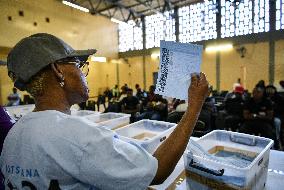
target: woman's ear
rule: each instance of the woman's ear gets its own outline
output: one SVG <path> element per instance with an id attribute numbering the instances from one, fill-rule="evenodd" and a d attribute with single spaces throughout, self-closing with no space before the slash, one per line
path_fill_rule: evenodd
<path id="1" fill-rule="evenodd" d="M 59 69 L 57 64 L 56 63 L 52 63 L 51 66 L 51 67 L 54 72 L 56 76 L 60 81 L 64 81 L 64 79 L 63 72 Z"/>

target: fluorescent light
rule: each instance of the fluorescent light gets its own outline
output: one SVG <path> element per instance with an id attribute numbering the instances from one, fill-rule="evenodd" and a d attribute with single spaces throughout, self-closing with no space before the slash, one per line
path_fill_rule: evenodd
<path id="1" fill-rule="evenodd" d="M 232 49 L 233 47 L 233 45 L 231 44 L 220 44 L 222 45 L 210 46 L 206 47 L 205 50 L 206 52 L 210 52 L 223 51 L 228 51 Z"/>
<path id="2" fill-rule="evenodd" d="M 77 5 L 65 0 L 63 0 L 62 3 L 69 6 L 74 7 L 72 8 L 78 9 L 85 12 L 89 12 L 89 9 L 82 7 L 78 5 Z"/>
<path id="3" fill-rule="evenodd" d="M 111 18 L 111 21 L 118 24 L 128 24 L 124 22 L 116 19 L 115 18 Z"/>
<path id="4" fill-rule="evenodd" d="M 96 62 L 106 62 L 106 57 L 101 57 L 91 56 L 91 61 Z"/>
<path id="5" fill-rule="evenodd" d="M 160 57 L 160 53 L 158 52 L 154 52 L 156 53 L 152 53 L 151 56 L 152 59 L 158 59 Z"/>
<path id="6" fill-rule="evenodd" d="M 123 62 L 119 59 L 113 59 L 109 62 L 115 64 L 119 64 Z"/>

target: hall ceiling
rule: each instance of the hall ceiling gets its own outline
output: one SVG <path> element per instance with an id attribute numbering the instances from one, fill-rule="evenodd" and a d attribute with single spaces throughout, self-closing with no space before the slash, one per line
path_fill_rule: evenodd
<path id="1" fill-rule="evenodd" d="M 110 18 L 114 18 L 121 21 L 135 20 L 143 15 L 145 16 L 158 13 L 162 13 L 165 11 L 171 10 L 175 7 L 180 7 L 186 5 L 192 4 L 193 3 L 202 2 L 202 0 L 66 0 L 83 7 L 89 9 L 90 13 L 94 15 L 101 15 Z"/>

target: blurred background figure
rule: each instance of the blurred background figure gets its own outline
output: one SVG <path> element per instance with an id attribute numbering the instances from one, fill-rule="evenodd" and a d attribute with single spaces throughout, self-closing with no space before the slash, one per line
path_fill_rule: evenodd
<path id="1" fill-rule="evenodd" d="M 18 89 L 14 88 L 12 89 L 13 93 L 10 94 L 7 99 L 8 99 L 9 102 L 8 102 L 7 106 L 16 106 L 20 105 L 20 100 L 21 102 L 20 96 L 17 92 L 17 90 Z"/>
<path id="2" fill-rule="evenodd" d="M 274 123 L 276 137 L 276 141 L 275 143 L 276 147 L 282 149 L 282 145 L 280 139 L 280 135 L 283 129 L 281 126 L 281 123 L 283 126 L 284 116 L 284 102 L 283 97 L 278 94 L 276 87 L 272 85 L 268 85 L 267 87 L 266 85 L 265 93 L 266 97 L 272 102 L 272 106 L 274 111 L 274 116 L 273 114 L 274 120 L 273 119 Z"/>
<path id="3" fill-rule="evenodd" d="M 144 102 L 143 105 L 143 113 L 142 113 L 135 119 L 139 120 L 143 119 L 160 120 L 166 120 L 168 115 L 168 103 L 166 99 L 165 99 L 160 95 L 154 93 L 155 89 L 155 86 L 153 85 L 152 84 L 149 88 L 149 92 L 147 93 L 147 97 Z"/>
<path id="4" fill-rule="evenodd" d="M 138 112 L 139 114 L 140 108 L 140 106 L 138 98 L 135 96 L 133 96 L 133 90 L 129 88 L 126 90 L 127 96 L 128 97 L 123 98 L 121 102 L 120 101 L 121 107 L 121 109 L 123 113 L 131 114 L 130 121 L 131 123 L 135 121 L 135 117 Z"/>
<path id="5" fill-rule="evenodd" d="M 119 90 L 118 85 L 114 85 L 116 86 L 112 89 L 112 93 L 113 97 L 118 98 L 119 96 Z"/>
<path id="6" fill-rule="evenodd" d="M 275 139 L 273 133 L 273 111 L 272 102 L 266 98 L 265 97 L 264 95 L 265 89 L 259 86 L 260 87 L 255 87 L 253 91 L 253 95 L 244 105 L 244 109 L 243 113 L 244 119 L 244 123 L 240 131 L 245 133 L 257 135 L 260 135 L 268 138 Z"/>

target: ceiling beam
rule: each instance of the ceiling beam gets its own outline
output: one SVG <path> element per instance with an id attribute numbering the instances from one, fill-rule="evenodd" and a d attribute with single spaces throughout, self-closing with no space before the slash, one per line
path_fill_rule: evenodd
<path id="1" fill-rule="evenodd" d="M 163 13 L 159 11 L 154 8 L 152 8 L 152 7 L 148 5 L 144 2 L 140 0 L 134 0 L 137 2 L 143 5 L 147 8 L 149 8 L 146 10 L 149 10 L 153 12 L 154 13 L 160 14 Z M 138 13 L 140 13 L 139 11 Z"/>
<path id="2" fill-rule="evenodd" d="M 120 1 L 105 0 L 105 1 L 109 3 L 117 6 L 118 7 L 126 10 L 133 14 L 135 17 L 139 17 L 142 15 L 140 14 L 133 9 L 132 8 L 128 8 L 124 5 L 119 2 Z"/>
<path id="3" fill-rule="evenodd" d="M 98 14 L 99 13 L 106 11 L 110 9 L 112 9 L 118 6 L 115 5 L 111 5 L 102 9 L 98 10 Z"/>

